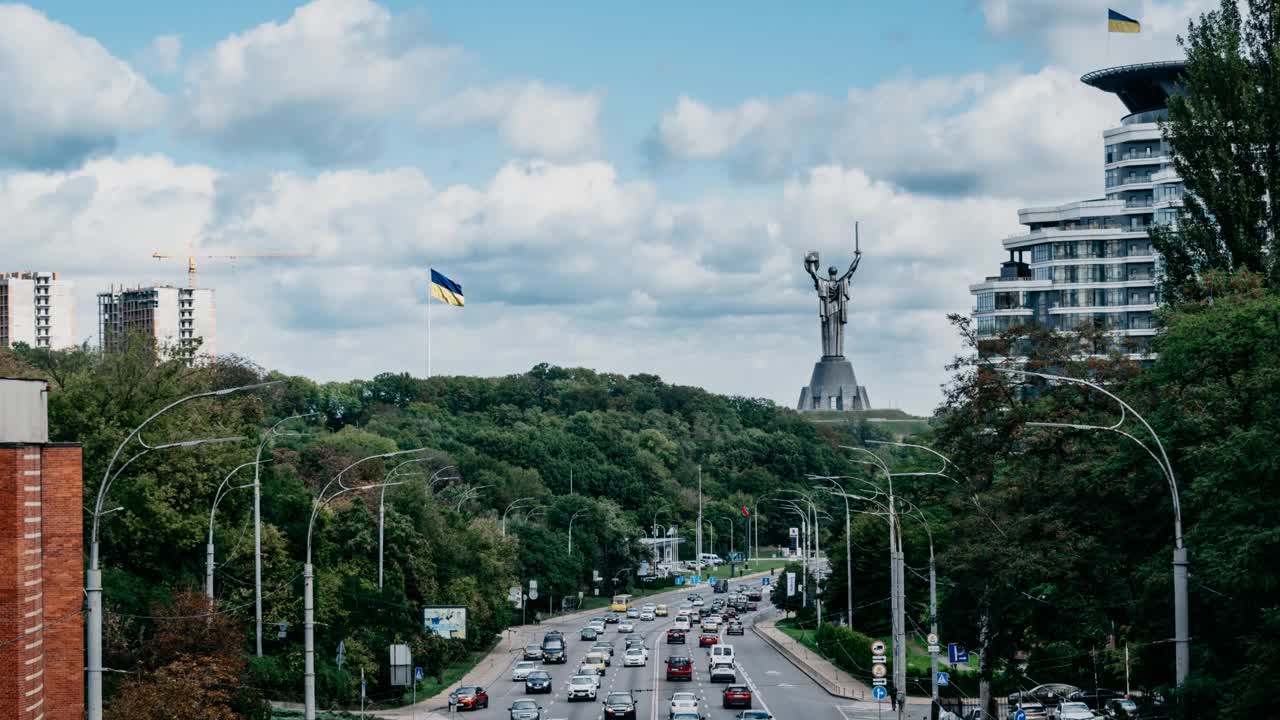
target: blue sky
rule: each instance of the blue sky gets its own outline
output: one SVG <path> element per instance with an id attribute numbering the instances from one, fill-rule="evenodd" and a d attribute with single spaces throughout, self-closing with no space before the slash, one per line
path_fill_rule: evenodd
<path id="1" fill-rule="evenodd" d="M 937 401 L 947 359 L 960 349 L 944 317 L 971 307 L 967 285 L 996 270 L 1000 238 L 1017 231 L 1017 207 L 1097 196 L 1101 191 L 1101 133 L 1123 114 L 1118 101 L 1078 83 L 1080 73 L 1100 66 L 1177 56 L 1174 36 L 1209 0 L 951 0 L 908 4 L 880 3 L 487 3 L 338 0 L 183 3 L 63 1 L 0 5 L 0 119 L 10 131 L 0 142 L 0 254 L 25 269 L 55 269 L 76 281 L 80 337 L 94 336 L 94 294 L 110 283 L 182 282 L 181 269 L 149 259 L 155 249 L 284 250 L 307 253 L 307 260 L 206 264 L 201 279 L 218 290 L 218 351 L 244 354 L 269 367 L 331 380 L 425 367 L 423 267 L 434 263 L 468 289 L 465 311 L 435 310 L 436 370 L 480 374 L 520 372 L 542 361 L 622 372 L 656 372 L 669 380 L 793 404 L 817 353 L 817 319 L 800 260 L 810 248 L 843 265 L 854 221 L 862 221 L 865 259 L 857 278 L 848 352 L 874 404 L 928 413 Z M 1144 21 L 1143 35 L 1112 39 L 1104 32 L 1107 5 Z"/>

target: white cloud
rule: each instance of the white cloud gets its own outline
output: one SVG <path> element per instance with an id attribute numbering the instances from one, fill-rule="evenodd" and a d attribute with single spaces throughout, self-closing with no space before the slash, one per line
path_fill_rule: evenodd
<path id="1" fill-rule="evenodd" d="M 843 99 L 803 94 L 776 98 L 747 100 L 739 105 L 718 109 L 686 96 L 658 120 L 653 143 L 659 161 L 721 161 L 739 176 L 764 181 L 784 179 L 815 165 L 831 163 L 857 167 L 916 192 L 956 195 L 977 193 L 1042 198 L 1088 193 L 1100 185 L 1101 159 L 1098 147 L 1101 130 L 1115 123 L 1124 108 L 1113 98 L 1081 84 L 1076 75 L 1053 67 L 1031 75 L 1008 71 L 922 78 L 901 77 L 867 88 L 852 88 Z"/>
<path id="2" fill-rule="evenodd" d="M 420 124 L 427 130 L 442 130 L 478 126 L 495 128 L 504 143 L 516 153 L 552 159 L 571 158 L 591 155 L 599 150 L 601 143 L 600 114 L 602 99 L 599 93 L 581 93 L 546 85 L 536 80 L 484 88 L 472 88 L 426 108 L 419 115 Z"/>
<path id="3" fill-rule="evenodd" d="M 1219 0 L 1073 0 L 1067 3 L 1056 0 L 982 0 L 981 6 L 989 31 L 998 36 L 1025 40 L 1028 46 L 1043 49 L 1049 61 L 1078 73 L 1105 67 L 1141 62 L 1161 61 L 1181 58 L 1183 54 L 1177 45 L 1176 38 L 1179 33 L 1185 34 L 1187 21 L 1217 7 Z M 1107 9 L 1114 9 L 1142 23 L 1142 31 L 1137 34 L 1112 34 L 1107 32 Z"/>
<path id="4" fill-rule="evenodd" d="M 28 167 L 58 168 L 77 165 L 87 157 L 112 150 L 119 136 L 157 125 L 165 111 L 165 99 L 126 63 L 115 57 L 95 41 L 25 5 L 0 5 L 0 164 Z"/>
<path id="5" fill-rule="evenodd" d="M 380 149 L 383 126 L 396 111 L 416 106 L 432 93 L 459 52 L 454 48 L 432 45 L 411 16 L 393 16 L 387 9 L 369 0 L 315 0 L 298 8 L 285 23 L 269 22 L 222 40 L 208 53 L 195 60 L 186 75 L 185 95 L 192 130 L 228 149 L 293 150 L 314 164 L 345 163 L 373 158 Z"/>
<path id="6" fill-rule="evenodd" d="M 174 75 L 180 70 L 183 47 L 181 36 L 173 34 L 163 34 L 155 37 L 138 55 L 137 64 L 147 72 L 162 75 Z"/>
<path id="7" fill-rule="evenodd" d="M 480 185 L 437 185 L 416 168 L 239 176 L 155 156 L 93 161 L 77 172 L 14 174 L 0 182 L 0 254 L 27 266 L 59 270 L 79 283 L 80 328 L 94 328 L 92 294 L 112 282 L 183 282 L 182 263 L 160 264 L 149 257 L 154 250 L 299 250 L 313 257 L 201 264 L 201 282 L 218 289 L 219 347 L 284 370 L 332 378 L 403 369 L 421 372 L 426 265 L 430 262 L 464 285 L 469 305 L 459 312 L 436 312 L 436 331 L 452 349 L 436 358 L 440 371 L 488 374 L 521 371 L 542 360 L 626 372 L 657 371 L 670 379 L 723 392 L 764 395 L 790 405 L 818 355 L 814 301 L 800 262 L 806 250 L 819 249 L 826 264 L 848 264 L 854 218 L 863 220 L 863 264 L 855 279 L 849 351 L 875 402 L 928 411 L 937 397 L 938 370 L 957 348 L 943 315 L 969 308 L 968 284 L 1000 260 L 996 238 L 1012 229 L 1014 202 L 981 197 L 960 199 L 914 195 L 846 166 L 821 166 L 767 192 L 738 188 L 707 192 L 688 203 L 665 200 L 649 182 L 624 180 L 609 163 L 512 162 Z"/>

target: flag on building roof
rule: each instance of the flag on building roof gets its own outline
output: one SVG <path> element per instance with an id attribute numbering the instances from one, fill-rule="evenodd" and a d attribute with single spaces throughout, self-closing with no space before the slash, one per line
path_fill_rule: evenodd
<path id="1" fill-rule="evenodd" d="M 1108 31 L 1118 33 L 1139 33 L 1141 28 L 1139 22 L 1116 11 L 1108 9 Z"/>
<path id="2" fill-rule="evenodd" d="M 448 304 L 461 307 L 465 304 L 463 292 L 460 285 L 435 270 L 431 269 L 430 275 L 431 279 L 430 287 L 432 296 Z"/>

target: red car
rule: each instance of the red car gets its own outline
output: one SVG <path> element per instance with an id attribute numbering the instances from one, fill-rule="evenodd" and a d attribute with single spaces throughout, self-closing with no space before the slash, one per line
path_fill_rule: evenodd
<path id="1" fill-rule="evenodd" d="M 484 689 L 478 686 L 463 686 L 450 693 L 449 700 L 449 705 L 459 711 L 466 710 L 474 710 L 488 707 L 489 698 Z"/>
<path id="2" fill-rule="evenodd" d="M 686 635 L 683 630 L 675 629 L 667 630 L 666 637 L 667 644 L 673 644 L 678 643 L 683 645 L 686 641 Z"/>
<path id="3" fill-rule="evenodd" d="M 722 696 L 723 708 L 740 707 L 750 709 L 752 706 L 752 693 L 749 687 L 744 685 L 729 685 L 724 690 Z"/>
<path id="4" fill-rule="evenodd" d="M 733 618 L 738 615 L 738 611 L 735 608 L 731 607 L 724 612 L 724 618 Z"/>
<path id="5" fill-rule="evenodd" d="M 699 647 L 709 647 L 715 645 L 719 642 L 719 635 L 712 633 L 702 633 L 699 637 Z"/>
<path id="6" fill-rule="evenodd" d="M 693 669 L 693 665 L 689 657 L 673 656 L 667 658 L 666 665 L 666 680 L 685 680 L 692 681 Z"/>
<path id="7" fill-rule="evenodd" d="M 746 610 L 754 612 L 758 610 L 758 603 L 755 601 L 749 601 L 746 605 Z"/>

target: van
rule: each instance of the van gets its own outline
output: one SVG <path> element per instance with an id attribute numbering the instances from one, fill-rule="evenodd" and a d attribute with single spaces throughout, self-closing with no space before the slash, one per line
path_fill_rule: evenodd
<path id="1" fill-rule="evenodd" d="M 732 666 L 734 662 L 734 646 L 726 644 L 716 644 L 711 647 L 708 654 L 709 658 L 709 668 L 713 668 L 717 666 L 728 665 Z"/>
<path id="2" fill-rule="evenodd" d="M 724 562 L 717 554 L 711 553 L 701 553 L 699 557 L 702 564 L 716 566 L 720 565 Z"/>

